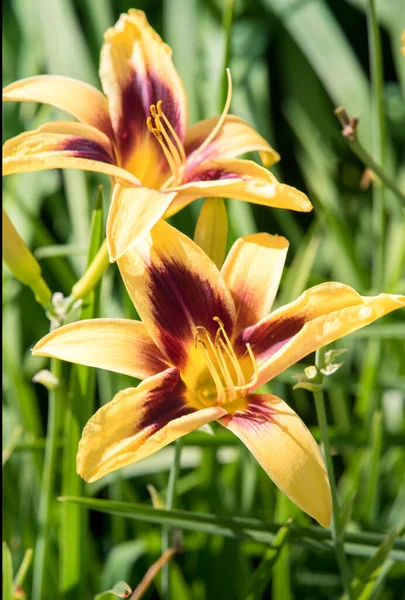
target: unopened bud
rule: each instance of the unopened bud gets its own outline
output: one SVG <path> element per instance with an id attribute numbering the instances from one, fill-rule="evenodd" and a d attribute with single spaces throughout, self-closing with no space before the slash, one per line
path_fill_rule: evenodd
<path id="1" fill-rule="evenodd" d="M 223 199 L 219 198 L 207 198 L 200 212 L 195 231 L 194 240 L 214 262 L 219 269 L 222 267 L 225 258 L 227 242 L 228 224 L 226 208 Z"/>
<path id="2" fill-rule="evenodd" d="M 45 306 L 49 304 L 51 297 L 51 292 L 42 277 L 40 265 L 30 251 L 8 217 L 3 208 L 2 215 L 2 227 L 3 241 L 2 245 L 3 255 L 3 259 L 7 266 L 15 277 L 24 284 L 30 287 L 33 291 L 38 302 Z"/>

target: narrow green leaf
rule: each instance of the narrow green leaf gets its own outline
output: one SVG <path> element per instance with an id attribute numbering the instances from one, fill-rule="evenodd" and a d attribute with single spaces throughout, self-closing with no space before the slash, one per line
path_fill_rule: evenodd
<path id="1" fill-rule="evenodd" d="M 352 589 L 358 599 L 368 600 L 370 597 L 378 581 L 378 576 L 385 562 L 388 558 L 394 543 L 400 533 L 400 528 L 388 534 L 382 543 L 377 549 L 374 554 L 363 567 L 358 575 L 353 580 L 352 585 Z"/>
<path id="2" fill-rule="evenodd" d="M 196 42 L 198 27 L 198 4 L 197 0 L 189 0 L 185 3 L 184 0 L 164 0 L 163 4 L 164 36 L 165 40 L 173 50 L 173 59 L 177 70 L 182 78 L 188 97 L 188 104 L 190 112 L 190 121 L 193 123 L 197 121 L 199 117 L 197 91 L 195 83 L 198 76 L 198 63 L 197 46 Z"/>
<path id="3" fill-rule="evenodd" d="M 17 426 L 13 431 L 6 445 L 2 451 L 2 468 L 6 464 L 18 443 L 22 434 L 23 430 L 22 426 Z"/>
<path id="4" fill-rule="evenodd" d="M 82 497 L 60 497 L 59 501 L 77 504 L 86 508 L 95 510 L 109 514 L 113 514 L 145 522 L 158 524 L 191 531 L 198 531 L 233 538 L 248 539 L 263 543 L 272 544 L 280 526 L 279 524 L 270 524 L 253 518 L 227 517 L 174 509 L 170 510 L 156 509 L 145 505 L 126 502 L 109 501 Z M 289 541 L 295 544 L 330 552 L 334 551 L 331 541 L 331 531 L 318 527 L 303 527 L 291 524 Z M 376 534 L 346 532 L 345 537 L 345 551 L 349 554 L 368 557 L 374 554 L 375 546 L 381 543 L 383 536 Z M 397 538 L 394 543 L 391 557 L 405 563 L 405 540 Z"/>
<path id="5" fill-rule="evenodd" d="M 355 500 L 357 495 L 357 490 L 351 494 L 341 506 L 340 511 L 340 518 L 341 526 L 343 531 L 345 530 L 350 520 L 353 508 L 353 504 Z"/>
<path id="6" fill-rule="evenodd" d="M 70 0 L 38 0 L 39 4 L 40 24 L 42 31 L 42 38 L 45 49 L 45 54 L 48 72 L 80 79 L 99 88 L 99 82 L 96 68 L 92 61 L 88 46 Z"/>
<path id="7" fill-rule="evenodd" d="M 277 305 L 281 306 L 290 302 L 297 298 L 307 287 L 309 277 L 312 271 L 321 240 L 319 223 L 315 221 L 301 243 L 300 250 L 294 257 L 282 284 L 280 296 L 277 300 Z"/>
<path id="8" fill-rule="evenodd" d="M 3 579 L 2 590 L 2 596 L 3 600 L 12 600 L 13 586 L 13 574 L 12 559 L 10 550 L 6 542 L 3 542 L 2 561 L 2 575 Z"/>
<path id="9" fill-rule="evenodd" d="M 85 246 L 79 246 L 75 244 L 62 244 L 58 245 L 43 246 L 36 249 L 34 255 L 38 260 L 42 260 L 47 258 L 69 256 L 85 256 L 87 249 Z"/>
<path id="10" fill-rule="evenodd" d="M 113 588 L 96 595 L 93 600 L 110 600 L 111 596 L 115 597 L 124 598 L 129 598 L 132 592 L 132 590 L 128 584 L 124 581 L 120 581 L 113 586 Z"/>
<path id="11" fill-rule="evenodd" d="M 82 366 L 75 365 L 72 367 L 65 421 L 62 490 L 62 494 L 73 495 L 79 495 L 83 493 L 83 481 L 76 473 L 76 455 L 82 429 L 86 422 L 94 411 L 95 377 L 95 370 Z M 61 568 L 60 585 L 63 592 L 74 589 L 78 595 L 82 595 L 85 578 L 84 570 L 87 538 L 85 536 L 87 517 L 79 507 L 67 504 L 62 507 L 61 516 Z M 96 255 L 104 237 L 103 206 L 103 193 L 101 185 L 96 196 L 92 215 L 87 262 L 88 266 Z M 92 319 L 98 314 L 100 287 L 99 283 L 88 297 L 84 299 L 81 315 L 81 319 Z"/>
<path id="12" fill-rule="evenodd" d="M 383 424 L 381 411 L 376 411 L 372 417 L 370 443 L 368 456 L 367 479 L 367 486 L 365 492 L 365 508 L 364 510 L 366 519 L 369 525 L 374 524 L 376 520 L 378 512 L 379 496 L 379 475 L 382 449 L 383 435 Z"/>
<path id="13" fill-rule="evenodd" d="M 364 72 L 353 50 L 349 44 L 337 20 L 328 5 L 321 0 L 315 0 L 297 4 L 295 0 L 263 0 L 263 4 L 271 11 L 277 14 L 318 75 L 333 101 L 337 105 L 343 105 L 354 114 L 361 115 L 362 127 L 362 135 L 368 145 L 370 134 L 369 86 Z"/>
<path id="14" fill-rule="evenodd" d="M 24 555 L 24 557 L 19 568 L 14 580 L 14 590 L 18 588 L 23 586 L 25 579 L 27 575 L 32 562 L 33 554 L 33 549 L 27 549 Z"/>
<path id="15" fill-rule="evenodd" d="M 268 584 L 272 575 L 272 569 L 279 556 L 281 550 L 287 541 L 289 533 L 288 525 L 282 525 L 275 536 L 274 541 L 266 551 L 259 566 L 254 573 L 247 585 L 242 596 L 243 600 L 259 600 L 262 598 Z"/>

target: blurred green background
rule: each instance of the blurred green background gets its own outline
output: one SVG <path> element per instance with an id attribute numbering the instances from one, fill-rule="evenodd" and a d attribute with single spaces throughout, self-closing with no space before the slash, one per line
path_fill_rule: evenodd
<path id="1" fill-rule="evenodd" d="M 332 279 L 352 285 L 361 293 L 405 293 L 405 208 L 390 191 L 364 184 L 364 167 L 349 149 L 333 110 L 342 104 L 350 115 L 360 116 L 359 136 L 366 149 L 379 159 L 398 187 L 405 189 L 405 58 L 401 53 L 401 33 L 405 27 L 405 1 L 381 0 L 376 3 L 381 36 L 384 74 L 383 94 L 385 127 L 383 156 L 379 155 L 372 99 L 366 0 L 235 0 L 228 62 L 225 58 L 226 36 L 223 17 L 229 3 L 218 0 L 168 0 L 131 3 L 125 0 L 4 0 L 3 5 L 3 86 L 20 78 L 43 73 L 70 75 L 99 87 L 97 71 L 103 32 L 131 7 L 144 9 L 150 22 L 173 49 L 173 58 L 188 91 L 191 122 L 219 113 L 223 104 L 223 69 L 230 65 L 234 86 L 231 112 L 250 122 L 281 154 L 281 162 L 272 169 L 280 180 L 307 192 L 315 208 L 311 214 L 301 214 L 228 201 L 229 245 L 239 236 L 262 230 L 287 236 L 291 244 L 277 304 L 293 300 L 307 287 Z M 347 349 L 343 367 L 325 382 L 328 414 L 340 500 L 347 509 L 347 531 L 386 534 L 405 520 L 405 316 L 402 310 L 336 344 Z M 147 484 L 153 485 L 164 498 L 174 448 L 168 447 L 148 459 L 90 485 L 84 485 L 74 473 L 74 459 L 79 434 L 91 411 L 91 404 L 83 408 L 72 395 L 75 371 L 65 364 L 62 375 L 67 398 L 59 410 L 58 466 L 52 495 L 49 534 L 51 545 L 41 599 L 91 598 L 123 579 L 134 588 L 160 553 L 161 527 L 126 517 L 90 512 L 56 501 L 61 493 L 151 504 Z M 48 404 L 46 389 L 30 382 L 37 371 L 50 366 L 46 359 L 31 357 L 30 348 L 48 331 L 49 323 L 32 294 L 3 269 L 4 363 L 4 446 L 13 441 L 13 451 L 4 468 L 3 537 L 11 551 L 14 573 L 28 548 L 36 548 L 43 532 L 39 510 Z M 322 543 L 288 542 L 276 559 L 264 561 L 262 591 L 254 582 L 267 545 L 254 540 L 205 533 L 198 531 L 182 533 L 183 553 L 176 556 L 171 567 L 171 598 L 196 600 L 245 598 L 304 599 L 341 598 L 342 588 L 335 557 Z M 3 180 L 4 206 L 17 229 L 37 257 L 50 288 L 66 295 L 85 268 L 92 206 L 100 183 L 104 190 L 104 215 L 109 203 L 109 178 L 75 171 L 48 171 L 7 177 Z M 183 449 L 175 508 L 223 516 L 238 515 L 280 525 L 290 516 L 296 525 L 309 526 L 311 520 L 283 497 L 239 441 L 221 430 L 216 436 L 190 434 Z M 6 103 L 3 108 L 3 141 L 47 121 L 67 117 L 48 106 Z M 291 403 L 319 440 L 312 394 L 303 390 L 292 391 L 292 376 L 314 361 L 312 356 L 302 365 L 286 372 L 271 384 L 271 391 Z M 386 560 L 366 596 L 395 600 L 403 595 L 405 553 L 398 550 Z M 96 316 L 136 316 L 114 266 L 103 277 Z M 135 383 L 127 377 L 101 371 L 87 375 L 94 384 L 94 407 L 110 400 L 117 391 Z M 375 205 L 384 193 L 383 271 L 376 274 Z M 173 218 L 171 223 L 192 237 L 202 200 L 197 201 Z M 349 560 L 353 573 L 358 576 L 377 544 L 377 538 L 363 551 L 353 547 Z M 162 597 L 159 576 L 144 598 Z M 30 599 L 31 594 L 34 560 L 23 586 Z"/>

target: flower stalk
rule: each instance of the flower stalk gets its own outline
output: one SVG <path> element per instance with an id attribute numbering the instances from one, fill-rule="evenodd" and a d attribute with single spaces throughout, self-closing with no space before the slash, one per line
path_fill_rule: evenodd
<path id="1" fill-rule="evenodd" d="M 344 548 L 344 529 L 341 522 L 340 515 L 340 509 L 337 491 L 329 438 L 328 432 L 328 428 L 322 384 L 323 378 L 321 371 L 324 367 L 324 347 L 316 351 L 317 386 L 313 388 L 313 393 L 323 449 L 324 458 L 328 475 L 331 490 L 332 500 L 332 513 L 331 530 L 337 559 L 341 575 L 343 588 L 349 600 L 353 600 L 353 596 L 350 585 L 351 579 L 351 574 Z"/>
<path id="2" fill-rule="evenodd" d="M 46 441 L 43 472 L 41 488 L 38 522 L 39 529 L 36 544 L 34 556 L 32 600 L 41 600 L 44 596 L 44 587 L 46 583 L 47 566 L 49 561 L 52 505 L 54 498 L 54 490 L 59 444 L 59 431 L 62 407 L 64 403 L 64 386 L 60 384 L 49 392 L 48 425 Z M 62 362 L 53 358 L 51 372 L 60 381 L 62 370 Z"/>
<path id="3" fill-rule="evenodd" d="M 94 288 L 98 283 L 105 272 L 109 265 L 109 257 L 108 253 L 107 240 L 104 240 L 98 252 L 84 274 L 74 286 L 73 286 L 71 294 L 72 303 L 76 302 L 77 300 L 85 298 Z"/>
<path id="4" fill-rule="evenodd" d="M 350 118 L 344 107 L 339 107 L 334 111 L 342 127 L 342 133 L 346 140 L 350 148 L 363 164 L 371 169 L 392 192 L 405 204 L 405 193 L 399 189 L 386 172 L 381 164 L 375 161 L 372 156 L 368 153 L 358 139 L 357 132 L 358 118 Z"/>
<path id="5" fill-rule="evenodd" d="M 165 508 L 170 511 L 173 507 L 176 491 L 176 485 L 180 468 L 180 462 L 182 446 L 182 439 L 180 438 L 175 441 L 175 450 L 173 462 L 170 470 L 167 491 Z M 165 562 L 162 567 L 162 592 L 163 598 L 167 600 L 170 596 L 170 562 Z M 167 526 L 162 528 L 162 554 L 166 554 L 169 550 L 171 545 L 170 542 L 170 537 L 171 531 Z"/>

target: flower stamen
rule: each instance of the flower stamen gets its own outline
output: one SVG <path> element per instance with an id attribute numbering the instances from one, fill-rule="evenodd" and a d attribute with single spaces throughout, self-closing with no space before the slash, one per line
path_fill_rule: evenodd
<path id="1" fill-rule="evenodd" d="M 164 122 L 176 143 L 178 153 L 180 154 L 181 162 L 185 162 L 186 158 L 184 147 L 175 130 L 168 119 L 165 114 L 162 110 L 162 102 L 160 99 L 156 105 L 158 116 L 162 118 Z"/>
<path id="2" fill-rule="evenodd" d="M 197 331 L 201 329 L 204 333 L 208 342 L 209 346 L 219 368 L 221 374 L 224 380 L 225 386 L 229 393 L 232 400 L 236 398 L 235 386 L 226 363 L 222 354 L 220 350 L 217 346 L 213 344 L 210 333 L 206 328 L 202 326 L 198 326 Z"/>
<path id="3" fill-rule="evenodd" d="M 226 393 L 220 377 L 209 355 L 209 353 L 205 343 L 199 338 L 199 332 L 197 331 L 195 338 L 195 347 L 201 344 L 205 359 L 207 367 L 211 375 L 215 385 L 217 393 L 217 402 L 221 405 L 225 403 L 226 399 Z"/>
<path id="4" fill-rule="evenodd" d="M 254 375 L 247 384 L 243 371 L 227 334 L 223 322 L 217 317 L 213 318 L 219 325 L 214 342 L 209 331 L 204 326 L 197 326 L 194 341 L 195 347 L 201 344 L 207 368 L 215 384 L 217 395 L 217 403 L 221 405 L 234 402 L 237 398 L 239 392 L 244 396 L 258 380 L 258 369 L 256 360 L 252 350 L 250 344 L 246 344 L 247 351 L 253 364 Z M 237 381 L 236 386 L 230 371 L 230 364 L 233 367 Z M 204 341 L 200 338 L 203 336 Z"/>
<path id="5" fill-rule="evenodd" d="M 154 134 L 163 151 L 170 168 L 172 174 L 171 181 L 176 179 L 179 171 L 186 159 L 184 148 L 175 130 L 162 110 L 162 102 L 160 99 L 155 106 L 153 103 L 150 107 L 151 116 L 147 118 L 147 126 L 150 132 Z"/>

